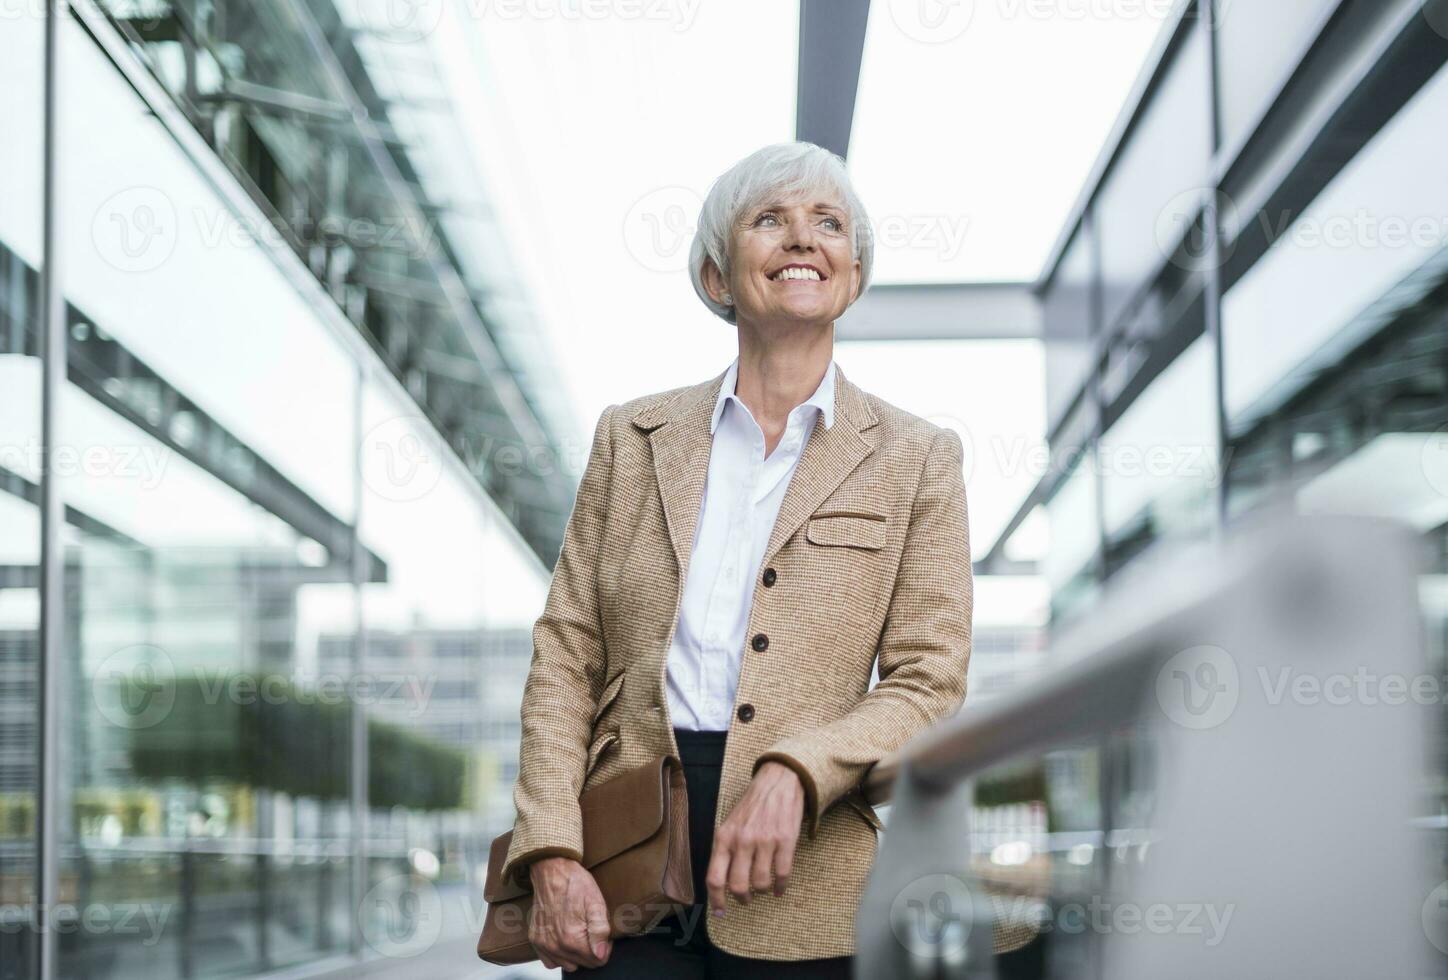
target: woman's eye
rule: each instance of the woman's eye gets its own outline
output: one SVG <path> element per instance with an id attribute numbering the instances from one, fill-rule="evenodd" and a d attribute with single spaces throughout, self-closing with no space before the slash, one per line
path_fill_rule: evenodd
<path id="1" fill-rule="evenodd" d="M 838 232 L 838 231 L 842 230 L 842 224 L 838 219 L 832 218 L 824 218 L 824 223 L 830 230 Z"/>
<path id="2" fill-rule="evenodd" d="M 771 213 L 767 213 L 760 216 L 755 223 L 758 225 L 773 225 L 778 223 L 777 216 Z"/>

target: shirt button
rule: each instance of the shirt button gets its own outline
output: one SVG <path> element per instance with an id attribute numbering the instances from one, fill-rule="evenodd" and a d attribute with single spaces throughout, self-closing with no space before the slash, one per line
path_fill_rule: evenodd
<path id="1" fill-rule="evenodd" d="M 764 569 L 762 580 L 764 587 L 772 587 L 775 583 L 777 576 L 776 570 L 772 567 Z"/>
<path id="2" fill-rule="evenodd" d="M 737 716 L 741 722 L 749 722 L 753 718 L 755 713 L 754 708 L 751 704 L 746 703 L 738 707 Z"/>
<path id="3" fill-rule="evenodd" d="M 768 638 L 764 633 L 760 633 L 753 636 L 751 644 L 753 649 L 757 652 L 763 652 L 768 649 L 769 642 Z"/>

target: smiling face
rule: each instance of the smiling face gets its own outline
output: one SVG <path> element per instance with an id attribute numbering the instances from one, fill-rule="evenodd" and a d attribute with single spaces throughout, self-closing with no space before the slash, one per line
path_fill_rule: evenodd
<path id="1" fill-rule="evenodd" d="M 767 203 L 744 210 L 734 230 L 730 250 L 730 269 L 727 285 L 712 264 L 705 270 L 705 284 L 716 299 L 727 293 L 741 322 L 800 321 L 814 323 L 834 323 L 856 297 L 860 279 L 860 263 L 855 257 L 852 231 L 844 204 L 836 195 L 818 193 L 791 201 Z"/>

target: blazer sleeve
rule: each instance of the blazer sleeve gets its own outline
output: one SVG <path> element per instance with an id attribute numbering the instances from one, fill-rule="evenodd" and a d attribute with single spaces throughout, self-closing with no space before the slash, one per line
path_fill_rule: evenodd
<path id="1" fill-rule="evenodd" d="M 534 625 L 532 658 L 522 698 L 519 770 L 513 793 L 517 817 L 501 877 L 526 884 L 529 864 L 546 856 L 566 856 L 582 861 L 582 819 L 579 805 L 591 728 L 592 710 L 602 692 L 606 664 L 597 582 L 612 466 L 611 418 L 617 406 L 608 406 L 597 423 L 588 460 L 566 528 L 543 612 Z"/>
<path id="2" fill-rule="evenodd" d="M 806 796 L 805 822 L 811 839 L 816 836 L 821 813 L 861 782 L 870 767 L 934 723 L 956 712 L 964 700 L 971 645 L 973 586 L 961 439 L 953 430 L 941 429 L 932 441 L 916 495 L 879 646 L 879 683 L 849 712 L 824 728 L 784 738 L 756 759 L 754 770 L 771 759 L 790 766 L 800 777 Z"/>

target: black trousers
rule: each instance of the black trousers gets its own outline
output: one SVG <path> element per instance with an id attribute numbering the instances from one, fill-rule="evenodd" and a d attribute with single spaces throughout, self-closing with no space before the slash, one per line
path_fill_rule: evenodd
<path id="1" fill-rule="evenodd" d="M 716 948 L 707 935 L 708 896 L 704 881 L 712 851 L 714 824 L 727 731 L 696 731 L 674 728 L 688 789 L 691 861 L 696 902 L 684 916 L 670 915 L 646 935 L 615 939 L 608 963 L 601 967 L 574 971 L 576 977 L 629 978 L 667 977 L 682 980 L 758 980 L 763 977 L 791 980 L 849 980 L 852 957 L 843 957 L 788 961 L 765 960 L 736 956 Z"/>

